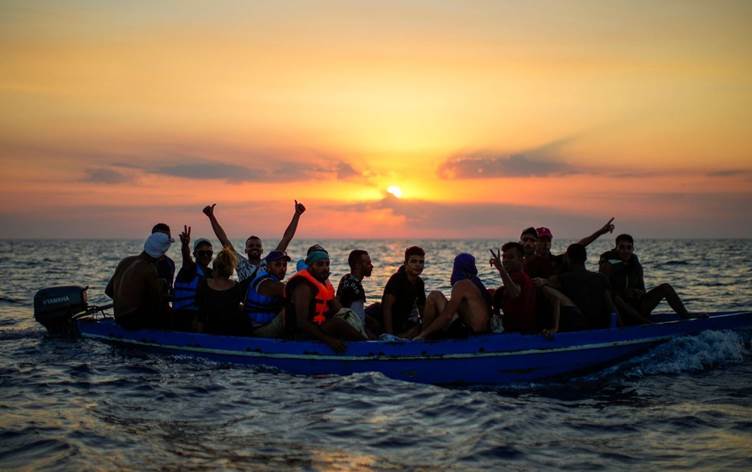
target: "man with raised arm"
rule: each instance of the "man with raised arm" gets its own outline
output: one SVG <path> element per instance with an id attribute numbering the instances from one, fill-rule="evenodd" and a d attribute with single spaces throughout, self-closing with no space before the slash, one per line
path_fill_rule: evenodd
<path id="1" fill-rule="evenodd" d="M 550 250 L 553 236 L 551 230 L 545 227 L 536 228 L 537 238 L 534 255 L 526 255 L 525 262 L 525 270 L 528 275 L 533 278 L 541 278 L 545 279 L 553 275 L 561 273 L 565 267 L 565 254 L 553 255 Z M 614 219 L 613 217 L 600 228 L 590 235 L 581 239 L 577 244 L 586 247 L 601 236 L 607 233 L 612 233 L 615 227 L 613 223 Z"/>
<path id="2" fill-rule="evenodd" d="M 230 249 L 238 255 L 238 261 L 237 272 L 239 281 L 242 281 L 254 275 L 260 267 L 264 267 L 265 263 L 261 258 L 263 250 L 261 239 L 257 236 L 253 235 L 248 238 L 245 243 L 245 251 L 247 259 L 238 254 L 216 217 L 214 211 L 216 204 L 212 204 L 205 207 L 203 211 L 209 219 L 216 236 L 224 247 Z M 306 210 L 303 204 L 295 201 L 295 208 L 293 216 L 281 240 L 275 249 L 277 251 L 285 252 L 296 232 L 300 217 Z"/>
<path id="3" fill-rule="evenodd" d="M 341 307 L 335 298 L 335 291 L 328 279 L 330 274 L 330 263 L 329 254 L 322 248 L 309 252 L 305 261 L 308 266 L 291 277 L 286 286 L 285 330 L 296 336 L 323 341 L 333 350 L 338 353 L 344 352 L 346 348 L 343 340 L 364 340 L 364 336 L 345 320 L 334 316 Z"/>
<path id="4" fill-rule="evenodd" d="M 452 289 L 449 301 L 440 291 L 434 291 L 429 294 L 423 316 L 423 328 L 420 334 L 413 339 L 420 340 L 438 336 L 449 327 L 455 316 L 468 328 L 472 334 L 481 334 L 489 331 L 489 324 L 492 306 L 492 297 L 477 275 L 478 273 L 474 257 L 467 253 L 462 253 L 455 257 L 450 281 Z"/>
<path id="5" fill-rule="evenodd" d="M 195 262 L 191 256 L 190 248 L 191 234 L 191 227 L 186 225 L 184 231 L 180 233 L 182 264 L 174 283 L 174 291 L 172 308 L 173 328 L 182 331 L 190 331 L 194 329 L 194 325 L 198 322 L 199 308 L 196 299 L 198 288 L 204 279 L 212 277 L 212 269 L 208 266 L 212 262 L 213 250 L 211 242 L 204 238 L 197 239 L 193 245 L 193 254 Z"/>
<path id="6" fill-rule="evenodd" d="M 523 258 L 524 250 L 521 244 L 514 242 L 505 243 L 499 252 L 491 252 L 493 256 L 491 260 L 494 266 L 499 272 L 503 285 L 494 293 L 494 303 L 496 310 L 501 309 L 503 316 L 503 324 L 505 332 L 514 332 L 533 333 L 539 331 L 538 323 L 536 317 L 536 294 L 532 281 L 524 271 L 523 264 Z"/>

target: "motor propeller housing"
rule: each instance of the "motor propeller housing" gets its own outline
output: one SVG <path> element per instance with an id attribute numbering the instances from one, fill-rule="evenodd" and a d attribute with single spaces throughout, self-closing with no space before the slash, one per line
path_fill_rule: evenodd
<path id="1" fill-rule="evenodd" d="M 85 314 L 89 311 L 87 291 L 88 287 L 72 286 L 62 286 L 41 289 L 34 296 L 34 318 L 47 329 L 50 334 L 57 335 L 69 335 L 75 333 L 73 319 L 77 315 Z"/>

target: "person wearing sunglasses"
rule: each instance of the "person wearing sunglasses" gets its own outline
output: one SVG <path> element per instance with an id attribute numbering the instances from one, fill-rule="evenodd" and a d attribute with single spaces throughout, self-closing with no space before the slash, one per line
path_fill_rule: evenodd
<path id="1" fill-rule="evenodd" d="M 195 260 L 191 257 L 190 247 L 191 235 L 191 227 L 184 225 L 184 231 L 180 234 L 182 261 L 182 266 L 176 277 L 174 285 L 174 293 L 172 302 L 173 312 L 173 329 L 181 331 L 192 331 L 196 322 L 199 309 L 196 299 L 197 290 L 203 280 L 212 276 L 212 270 L 208 265 L 212 262 L 213 250 L 211 242 L 204 238 L 197 239 L 193 245 L 193 256 Z"/>

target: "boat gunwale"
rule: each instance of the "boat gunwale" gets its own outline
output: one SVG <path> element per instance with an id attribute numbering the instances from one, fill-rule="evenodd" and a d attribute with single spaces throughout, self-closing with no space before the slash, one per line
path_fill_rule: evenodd
<path id="1" fill-rule="evenodd" d="M 399 346 L 409 347 L 411 351 L 418 347 L 428 347 L 432 348 L 456 346 L 460 344 L 467 348 L 465 352 L 445 352 L 397 353 L 389 354 L 382 352 L 363 354 L 324 354 L 317 352 L 278 352 L 264 351 L 262 347 L 305 346 L 328 349 L 324 344 L 313 341 L 295 341 L 280 339 L 212 335 L 200 333 L 147 330 L 130 331 L 134 336 L 107 335 L 80 330 L 81 336 L 119 344 L 140 346 L 168 351 L 264 359 L 340 361 L 354 362 L 371 361 L 421 361 L 454 360 L 517 356 L 530 356 L 573 351 L 586 351 L 641 344 L 650 345 L 662 343 L 678 336 L 689 335 L 706 330 L 741 329 L 752 327 L 752 313 L 739 311 L 718 313 L 705 318 L 695 318 L 687 320 L 670 320 L 652 324 L 613 329 L 606 329 L 561 333 L 552 339 L 546 339 L 539 335 L 503 334 L 490 334 L 461 339 L 398 342 L 378 341 L 355 341 L 347 343 L 360 347 L 388 347 L 390 351 Z M 243 350 L 214 347 L 210 345 L 197 345 L 199 340 L 211 340 L 213 345 L 224 340 L 251 342 L 255 349 L 247 347 Z M 513 345 L 527 340 L 538 346 L 525 348 L 493 350 L 487 347 L 499 347 L 500 338 L 515 341 Z M 728 327 L 707 325 L 729 318 L 736 319 L 744 316 L 748 318 L 746 326 Z M 173 344 L 154 341 L 155 333 L 160 333 L 155 337 L 176 335 L 185 336 L 186 344 Z M 581 342 L 583 333 L 607 340 L 586 343 Z M 636 336 L 641 332 L 656 331 L 652 336 Z M 685 328 L 677 332 L 672 328 L 679 324 Z M 87 322 L 102 325 L 101 321 L 87 320 Z M 542 342 L 552 343 L 548 346 L 541 346 Z"/>

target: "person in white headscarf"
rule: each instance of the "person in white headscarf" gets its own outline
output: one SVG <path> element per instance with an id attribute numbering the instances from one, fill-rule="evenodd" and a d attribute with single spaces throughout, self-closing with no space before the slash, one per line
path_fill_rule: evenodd
<path id="1" fill-rule="evenodd" d="M 141 254 L 123 259 L 118 265 L 113 276 L 106 287 L 105 292 L 113 301 L 115 320 L 126 329 L 163 328 L 168 321 L 169 309 L 169 293 L 167 283 L 159 277 L 156 263 L 168 250 L 172 241 L 166 233 L 156 232 L 149 235 L 144 244 L 144 249 Z"/>

